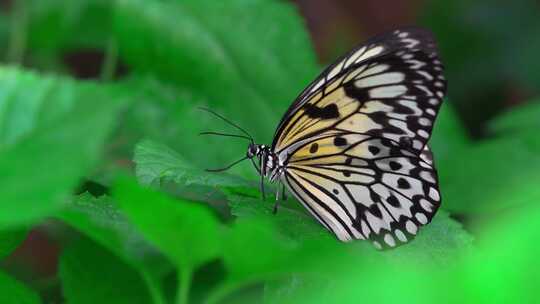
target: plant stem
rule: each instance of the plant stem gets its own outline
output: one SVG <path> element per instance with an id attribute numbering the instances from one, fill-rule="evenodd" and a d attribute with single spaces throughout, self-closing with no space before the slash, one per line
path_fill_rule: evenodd
<path id="1" fill-rule="evenodd" d="M 11 15 L 11 28 L 7 53 L 7 60 L 8 62 L 20 65 L 23 59 L 26 46 L 27 34 L 27 25 L 28 21 L 27 10 L 25 3 L 25 0 L 15 0 L 13 3 Z"/>
<path id="2" fill-rule="evenodd" d="M 205 304 L 215 304 L 217 303 L 232 292 L 232 291 L 236 289 L 236 286 L 229 284 L 224 284 L 219 287 L 213 292 L 211 293 L 207 299 L 206 298 Z"/>
<path id="3" fill-rule="evenodd" d="M 143 279 L 145 283 L 148 288 L 150 295 L 152 299 L 152 303 L 157 304 L 166 304 L 166 302 L 160 289 L 160 288 L 159 284 L 156 284 L 156 280 L 155 279 L 150 273 L 146 271 L 142 271 L 141 274 Z"/>
<path id="4" fill-rule="evenodd" d="M 116 69 L 118 57 L 118 49 L 117 44 L 115 39 L 111 37 L 108 42 L 106 50 L 105 55 L 104 61 L 101 68 L 101 73 L 100 77 L 101 81 L 109 81 L 113 79 Z"/>
<path id="5" fill-rule="evenodd" d="M 189 292 L 191 285 L 192 276 L 192 272 L 191 269 L 190 269 L 183 268 L 178 271 L 177 288 L 177 293 L 176 304 L 188 304 L 189 302 Z"/>

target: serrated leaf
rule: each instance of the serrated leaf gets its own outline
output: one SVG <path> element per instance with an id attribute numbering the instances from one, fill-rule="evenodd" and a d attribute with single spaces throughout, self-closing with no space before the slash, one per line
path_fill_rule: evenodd
<path id="1" fill-rule="evenodd" d="M 303 210 L 298 208 L 294 208 L 293 204 L 301 208 L 298 203 L 294 200 L 286 202 L 282 202 L 276 214 L 273 214 L 274 201 L 270 199 L 267 201 L 261 201 L 260 196 L 252 197 L 228 191 L 227 196 L 232 215 L 240 219 L 262 219 L 273 222 L 284 236 L 288 236 L 295 240 L 302 240 L 321 237 L 328 236 L 326 230 L 312 217 Z"/>
<path id="2" fill-rule="evenodd" d="M 13 278 L 8 275 L 2 271 L 0 271 L 0 303 L 7 304 L 35 304 L 42 303 L 37 293 L 30 289 L 20 282 Z"/>
<path id="3" fill-rule="evenodd" d="M 96 199 L 87 192 L 74 198 L 72 204 L 59 213 L 56 217 L 75 228 L 80 232 L 107 249 L 140 273 L 152 297 L 154 303 L 158 304 L 164 302 L 160 287 L 160 280 L 164 275 L 173 271 L 173 267 L 167 263 L 160 253 L 146 242 L 135 228 L 127 221 L 125 217 L 118 209 L 115 202 L 109 197 L 104 195 Z"/>
<path id="4" fill-rule="evenodd" d="M 85 193 L 74 198 L 72 204 L 55 216 L 73 227 L 113 253 L 118 257 L 133 267 L 145 272 L 152 273 L 157 276 L 161 275 L 171 268 L 162 260 L 161 254 L 147 243 L 140 234 L 135 227 L 131 225 L 120 211 L 113 200 L 106 195 L 96 198 L 87 193 Z"/>
<path id="5" fill-rule="evenodd" d="M 98 160 L 106 138 L 113 128 L 116 116 L 128 100 L 115 96 L 108 88 L 92 83 L 80 83 L 68 79 L 45 76 L 10 68 L 0 67 L 0 169 L 3 173 L 0 179 L 0 194 L 6 203 L 0 206 L 0 222 L 4 225 L 14 225 L 36 220 L 52 213 L 66 203 L 70 193 L 80 179 Z"/>
<path id="6" fill-rule="evenodd" d="M 242 139 L 234 139 L 215 136 L 199 136 L 200 132 L 212 130 L 216 131 L 231 132 L 230 126 L 208 113 L 201 111 L 198 107 L 204 105 L 206 99 L 198 95 L 193 89 L 185 88 L 177 88 L 171 85 L 161 82 L 150 76 L 136 76 L 120 82 L 118 86 L 121 90 L 130 92 L 138 102 L 126 112 L 124 124 L 117 135 L 121 141 L 135 144 L 143 139 L 149 139 L 163 144 L 180 153 L 182 158 L 194 168 L 203 169 L 222 167 L 245 155 L 248 142 Z M 249 162 L 233 167 L 230 171 L 243 176 L 255 177 L 256 173 Z M 131 157 L 133 151 L 131 145 L 122 151 L 124 156 Z"/>
<path id="7" fill-rule="evenodd" d="M 59 274 L 62 281 L 62 288 L 63 294 L 68 303 L 79 303 L 83 304 L 108 303 L 114 304 L 129 303 L 129 304 L 138 303 L 144 304 L 151 303 L 151 299 L 139 274 L 122 261 L 94 243 L 87 241 L 80 241 L 65 249 L 60 259 Z"/>
<path id="8" fill-rule="evenodd" d="M 443 265 L 456 260 L 460 256 L 465 255 L 472 246 L 472 236 L 462 228 L 461 224 L 450 218 L 447 212 L 440 210 L 430 224 L 422 228 L 416 238 L 408 244 L 381 254 L 388 256 L 391 260 L 396 262 L 405 261 L 410 262 L 439 264 Z M 272 214 L 272 203 L 262 202 L 257 199 L 240 195 L 228 194 L 232 214 L 241 219 L 264 219 L 275 224 L 281 235 L 286 236 L 298 241 L 328 237 L 333 239 L 330 233 L 325 229 L 312 217 L 305 210 L 297 210 L 281 206 L 276 215 Z M 368 243 L 363 241 L 356 241 L 357 244 Z M 291 201 L 290 204 L 300 204 L 295 201 Z M 365 248 L 359 248 L 360 251 L 365 251 Z"/>
<path id="9" fill-rule="evenodd" d="M 149 185 L 158 186 L 166 181 L 170 181 L 183 186 L 189 186 L 194 184 L 212 187 L 246 187 L 249 183 L 237 177 L 225 174 L 217 174 L 209 173 L 194 167 L 189 163 L 177 152 L 162 144 L 153 141 L 145 140 L 136 145 L 134 156 L 134 161 L 136 165 L 136 172 L 138 180 L 144 185 Z"/>
<path id="10" fill-rule="evenodd" d="M 115 28 L 121 51 L 128 62 L 140 70 L 150 71 L 167 80 L 171 80 L 204 93 L 212 104 L 228 107 L 229 101 L 245 100 L 245 112 L 266 113 L 259 118 L 244 114 L 242 119 L 251 121 L 251 125 L 259 130 L 268 130 L 277 124 L 276 110 L 262 103 L 265 98 L 267 102 L 280 103 L 284 107 L 280 111 L 285 111 L 286 107 L 314 75 L 315 69 L 315 59 L 306 34 L 297 15 L 292 10 L 290 5 L 273 1 L 249 1 L 237 0 L 217 3 L 213 1 L 140 1 L 120 1 L 116 11 Z M 257 17 L 245 12 L 258 11 Z M 157 65 L 156 62 L 168 62 L 168 65 Z M 275 27 L 276 21 L 286 26 Z M 140 38 L 136 41 L 132 40 L 133 34 Z M 242 97 L 252 97 L 249 99 L 237 99 Z M 187 67 L 191 73 L 184 73 Z M 259 70 L 257 66 L 266 66 Z M 229 90 L 232 86 L 237 89 Z"/>
<path id="11" fill-rule="evenodd" d="M 161 193 L 149 189 L 145 189 L 131 181 L 121 180 L 115 188 L 115 197 L 128 217 L 147 239 L 158 248 L 174 263 L 182 269 L 192 270 L 220 256 L 221 244 L 219 233 L 219 223 L 213 213 L 205 206 L 198 203 L 181 200 L 174 200 Z"/>

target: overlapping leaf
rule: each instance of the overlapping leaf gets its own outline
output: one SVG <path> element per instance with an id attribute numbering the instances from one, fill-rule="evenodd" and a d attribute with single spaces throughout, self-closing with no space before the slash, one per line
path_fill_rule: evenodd
<path id="1" fill-rule="evenodd" d="M 0 224 L 13 225 L 35 220 L 50 214 L 66 203 L 70 193 L 82 176 L 92 169 L 98 160 L 106 138 L 113 128 L 116 116 L 127 100 L 120 98 L 104 87 L 91 83 L 80 83 L 64 78 L 57 78 L 0 66 L 0 169 L 3 173 L 0 178 L 0 193 L 4 202 L 0 207 Z"/>

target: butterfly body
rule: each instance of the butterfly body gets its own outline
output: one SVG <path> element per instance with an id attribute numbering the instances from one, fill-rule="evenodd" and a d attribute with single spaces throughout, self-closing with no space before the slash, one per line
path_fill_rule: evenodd
<path id="1" fill-rule="evenodd" d="M 371 240 L 377 248 L 389 248 L 404 244 L 413 239 L 421 227 L 429 223 L 440 205 L 437 173 L 427 144 L 439 109 L 446 91 L 446 82 L 431 32 L 417 28 L 407 28 L 376 37 L 357 47 L 330 66 L 304 90 L 288 109 L 279 124 L 271 146 L 253 144 L 252 137 L 246 157 L 250 158 L 261 175 L 261 189 L 264 195 L 263 178 L 281 182 L 322 225 L 342 241 L 361 239 Z"/>

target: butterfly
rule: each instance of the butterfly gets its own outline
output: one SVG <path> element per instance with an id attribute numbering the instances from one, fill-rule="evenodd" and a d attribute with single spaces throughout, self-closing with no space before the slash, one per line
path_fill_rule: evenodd
<path id="1" fill-rule="evenodd" d="M 239 161 L 250 159 L 261 177 L 261 189 L 264 198 L 264 179 L 284 185 L 277 189 L 275 211 L 286 187 L 320 224 L 342 241 L 369 240 L 379 249 L 396 247 L 413 239 L 422 227 L 431 221 L 441 202 L 437 174 L 430 149 L 427 144 L 438 112 L 446 92 L 446 80 L 433 36 L 428 30 L 417 28 L 405 28 L 375 37 L 355 48 L 327 68 L 302 92 L 285 113 L 278 126 L 271 146 L 256 144 L 248 132 L 218 114 L 213 113 L 241 130 L 246 136 L 203 132 L 209 134 L 242 137 L 250 140 L 246 156 Z M 228 169 L 238 161 L 225 168 L 213 171 Z"/>

